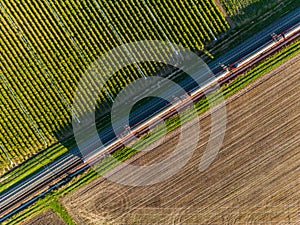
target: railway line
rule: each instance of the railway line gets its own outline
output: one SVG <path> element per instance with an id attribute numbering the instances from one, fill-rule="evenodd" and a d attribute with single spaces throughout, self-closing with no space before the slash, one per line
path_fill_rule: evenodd
<path id="1" fill-rule="evenodd" d="M 89 165 L 97 162 L 103 158 L 106 154 L 110 154 L 115 151 L 125 143 L 132 141 L 136 134 L 141 134 L 145 132 L 149 126 L 158 121 L 158 119 L 165 119 L 176 113 L 176 109 L 180 108 L 183 109 L 189 106 L 188 101 L 184 99 L 181 99 L 171 106 L 168 107 L 146 121 L 133 127 L 129 133 L 121 138 L 117 139 L 106 145 L 105 149 L 95 149 L 84 162 L 80 157 L 70 154 L 46 167 L 45 169 L 16 187 L 1 194 L 0 199 L 0 222 L 4 221 L 7 218 L 31 204 L 41 196 L 61 185 L 67 182 L 72 177 L 89 167 Z M 216 78 L 219 84 L 223 84 L 242 73 L 264 58 L 281 48 L 283 46 L 299 38 L 300 34 L 300 22 L 297 23 L 275 36 L 273 36 L 271 40 L 264 44 L 259 48 L 227 66 L 216 74 Z M 204 92 L 210 89 L 215 80 L 213 80 L 200 88 L 194 89 L 190 91 L 190 97 L 195 101 L 204 96 Z"/>
<path id="2" fill-rule="evenodd" d="M 272 40 L 265 44 L 257 50 L 236 62 L 233 63 L 230 67 L 230 69 L 225 69 L 217 74 L 216 73 L 216 78 L 212 80 L 205 85 L 200 88 L 190 91 L 190 97 L 195 101 L 203 97 L 207 91 L 212 90 L 212 87 L 216 81 L 221 85 L 227 82 L 233 78 L 241 74 L 254 65 L 269 55 L 273 53 L 285 45 L 300 37 L 300 21 L 297 24 L 291 27 L 282 33 L 283 37 L 279 40 Z M 125 144 L 133 140 L 136 135 L 140 135 L 147 131 L 148 127 L 152 125 L 158 121 L 164 120 L 170 117 L 176 113 L 178 109 L 182 110 L 189 106 L 188 98 L 179 100 L 176 103 L 169 106 L 164 110 L 154 116 L 141 124 L 138 125 L 134 128 L 126 136 L 119 139 L 106 146 L 105 151 L 97 149 L 90 153 L 91 157 L 87 157 L 86 162 L 92 163 L 97 156 L 98 155 L 106 154 L 110 154 L 114 151 L 119 148 L 125 143 Z"/>

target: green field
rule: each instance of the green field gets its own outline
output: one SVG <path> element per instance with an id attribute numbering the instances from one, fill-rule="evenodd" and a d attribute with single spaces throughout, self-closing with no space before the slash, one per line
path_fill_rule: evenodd
<path id="1" fill-rule="evenodd" d="M 138 0 L 114 1 L 78 1 L 73 0 L 63 1 L 40 1 L 34 0 L 28 1 L 11 0 L 0 2 L 0 27 L 1 31 L 0 46 L 0 131 L 0 174 L 22 163 L 30 157 L 58 141 L 69 131 L 72 112 L 71 106 L 76 86 L 89 65 L 100 56 L 111 49 L 125 43 L 142 40 L 159 40 L 172 42 L 194 50 L 203 50 L 205 44 L 217 36 L 229 29 L 229 25 L 212 0 L 198 1 L 194 0 L 178 1 L 163 0 L 158 2 L 153 0 L 142 1 Z M 127 84 L 142 76 L 141 70 L 147 77 L 161 69 L 162 64 L 146 62 L 137 66 L 132 66 L 119 71 L 106 85 L 106 91 L 100 92 L 98 106 L 100 113 L 106 110 L 111 105 L 110 96 L 114 96 Z M 118 63 L 116 59 L 112 63 Z"/>

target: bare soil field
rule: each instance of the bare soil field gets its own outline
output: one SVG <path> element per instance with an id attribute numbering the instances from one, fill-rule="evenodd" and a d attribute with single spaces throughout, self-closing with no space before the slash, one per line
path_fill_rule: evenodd
<path id="1" fill-rule="evenodd" d="M 106 179 L 101 178 L 66 196 L 62 201 L 77 224 L 223 224 L 300 224 L 300 78 L 300 54 L 259 79 L 226 100 L 227 108 L 227 125 L 225 138 L 221 149 L 218 155 L 209 168 L 202 172 L 198 170 L 199 163 L 208 142 L 211 126 L 209 113 L 205 113 L 199 116 L 201 131 L 201 137 L 196 150 L 187 165 L 172 177 L 158 184 L 142 187 L 133 187 L 117 184 Z M 178 138 L 178 129 L 165 137 L 163 144 L 150 152 L 137 154 L 134 158 L 127 160 L 133 164 L 146 165 L 152 164 L 168 156 L 176 143 Z"/>
<path id="2" fill-rule="evenodd" d="M 67 225 L 54 211 L 50 210 L 47 210 L 28 220 L 21 224 L 24 225 Z"/>

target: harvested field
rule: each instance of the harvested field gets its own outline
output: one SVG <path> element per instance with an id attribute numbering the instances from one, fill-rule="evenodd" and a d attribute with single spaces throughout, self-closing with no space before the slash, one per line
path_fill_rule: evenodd
<path id="1" fill-rule="evenodd" d="M 32 218 L 28 220 L 21 224 L 24 225 L 66 225 L 66 224 L 54 211 L 50 210 L 47 210 L 43 212 Z"/>
<path id="2" fill-rule="evenodd" d="M 251 84 L 226 100 L 227 104 L 227 128 L 223 145 L 217 157 L 209 168 L 203 172 L 198 171 L 199 163 L 209 138 L 210 124 L 210 117 L 208 113 L 199 116 L 201 129 L 201 135 L 198 147 L 190 161 L 181 171 L 171 178 L 159 184 L 143 187 L 132 187 L 120 185 L 101 178 L 65 197 L 63 203 L 75 221 L 79 224 L 300 224 L 300 141 L 300 119 L 300 54 L 293 58 Z M 160 160 L 167 155 L 177 142 L 176 130 L 164 139 L 164 143 L 151 152 L 135 156 L 134 164 L 140 164 L 148 165 Z"/>

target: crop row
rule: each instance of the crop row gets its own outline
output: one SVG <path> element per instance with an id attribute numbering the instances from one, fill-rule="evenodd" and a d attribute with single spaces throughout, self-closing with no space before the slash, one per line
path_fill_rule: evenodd
<path id="1" fill-rule="evenodd" d="M 57 141 L 61 135 L 70 130 L 71 114 L 79 116 L 88 110 L 82 106 L 78 112 L 73 112 L 71 107 L 77 85 L 80 79 L 91 63 L 108 51 L 125 43 L 144 40 L 158 40 L 174 43 L 195 50 L 202 50 L 205 44 L 229 28 L 228 24 L 212 0 L 180 0 L 176 1 L 164 0 L 157 1 L 151 0 L 135 0 L 113 1 L 96 0 L 90 1 L 52 1 L 48 0 L 42 1 L 33 0 L 29 1 L 11 0 L 1 1 L 0 14 L 0 47 L 1 51 L 0 60 L 0 106 L 1 110 L 0 123 L 0 158 L 1 170 L 21 163 L 29 157 Z M 155 62 L 145 62 L 131 65 L 118 71 L 112 78 L 105 82 L 106 76 L 100 77 L 101 82 L 105 83 L 105 89 L 99 94 L 98 105 L 99 111 L 106 110 L 111 104 L 111 99 L 129 83 L 144 76 L 151 76 L 160 70 L 163 64 Z M 124 51 L 120 56 L 110 59 L 111 65 L 121 65 L 121 60 L 131 57 L 130 53 Z M 174 53 L 161 50 L 161 54 L 167 57 L 174 57 Z M 89 80 L 91 87 L 96 88 L 97 82 Z M 144 54 L 141 49 L 137 49 L 138 54 Z M 81 99 L 85 100 L 88 96 L 82 95 Z M 105 70 L 111 71 L 113 66 Z"/>

